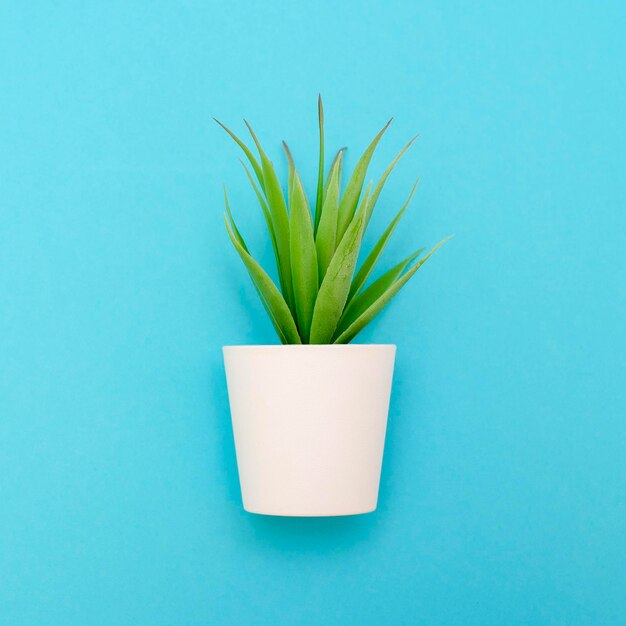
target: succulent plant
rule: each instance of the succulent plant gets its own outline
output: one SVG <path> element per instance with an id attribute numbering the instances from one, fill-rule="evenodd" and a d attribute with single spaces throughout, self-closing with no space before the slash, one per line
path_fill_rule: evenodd
<path id="1" fill-rule="evenodd" d="M 248 122 L 244 121 L 258 151 L 258 159 L 245 143 L 220 121 L 215 120 L 243 150 L 252 170 L 242 163 L 265 218 L 275 257 L 280 289 L 251 254 L 233 218 L 225 187 L 224 194 L 226 209 L 224 217 L 228 234 L 247 270 L 280 339 L 283 344 L 341 344 L 350 342 L 388 303 L 426 261 L 449 237 L 444 239 L 423 256 L 424 248 L 419 249 L 395 265 L 371 283 L 367 282 L 395 228 L 406 210 L 417 187 L 416 182 L 406 201 L 357 270 L 357 263 L 364 233 L 388 176 L 415 139 L 411 139 L 389 165 L 373 188 L 371 183 L 363 190 L 367 170 L 378 143 L 390 124 L 391 119 L 375 137 L 358 161 L 342 193 L 341 186 L 343 148 L 337 152 L 325 176 L 324 114 L 321 96 L 318 101 L 319 133 L 319 163 L 314 215 L 287 144 L 282 142 L 289 163 L 286 199 L 273 165 Z"/>

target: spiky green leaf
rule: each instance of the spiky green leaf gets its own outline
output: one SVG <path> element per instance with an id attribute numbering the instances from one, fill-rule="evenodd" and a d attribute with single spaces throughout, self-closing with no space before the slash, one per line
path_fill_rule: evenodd
<path id="1" fill-rule="evenodd" d="M 278 249 L 272 221 L 272 217 L 264 197 L 263 195 L 257 186 L 249 170 L 243 161 L 240 161 L 246 173 L 248 179 L 254 191 L 263 213 L 266 223 L 274 252 L 277 268 L 278 270 L 279 260 Z"/>
<path id="2" fill-rule="evenodd" d="M 245 119 L 244 121 L 257 147 L 261 161 L 266 199 L 272 217 L 272 221 L 278 249 L 278 266 L 281 289 L 292 312 L 295 312 L 295 307 L 290 259 L 289 219 L 285 199 L 273 165 L 264 151 L 257 137 L 248 123 Z"/>
<path id="3" fill-rule="evenodd" d="M 323 192 L 323 199 L 325 199 L 332 176 L 334 170 L 337 166 L 339 169 L 338 176 L 339 174 L 339 180 L 341 180 L 342 160 L 343 154 L 347 149 L 346 147 L 342 147 L 336 154 L 332 162 L 327 175 L 326 179 L 324 183 Z"/>
<path id="4" fill-rule="evenodd" d="M 227 219 L 235 237 L 245 251 L 249 253 L 249 251 L 242 236 L 235 223 L 232 214 L 229 203 L 226 186 L 224 184 L 223 191 L 224 199 L 226 210 Z"/>
<path id="5" fill-rule="evenodd" d="M 288 166 L 287 203 L 289 209 L 292 206 L 294 190 L 295 174 L 296 170 L 294 161 L 289 148 L 285 141 L 282 141 L 283 148 L 287 157 L 288 162 Z"/>
<path id="6" fill-rule="evenodd" d="M 346 329 L 382 295 L 402 274 L 409 265 L 423 252 L 424 248 L 420 249 L 387 271 L 364 290 L 349 301 L 339 322 L 335 335 L 338 336 Z"/>
<path id="7" fill-rule="evenodd" d="M 308 343 L 312 316 L 315 302 L 318 291 L 318 268 L 311 213 L 301 181 L 287 145 L 283 142 L 288 158 L 292 181 L 289 195 L 290 203 L 290 238 L 291 264 L 297 323 L 303 343 Z"/>
<path id="8" fill-rule="evenodd" d="M 330 173 L 328 188 L 322 207 L 321 220 L 317 231 L 315 240 L 317 253 L 320 282 L 323 279 L 336 248 L 337 212 L 339 203 L 340 187 L 340 177 L 342 157 L 340 152 L 337 159 L 334 163 Z"/>
<path id="9" fill-rule="evenodd" d="M 310 338 L 310 343 L 325 344 L 330 342 L 346 303 L 352 279 L 357 261 L 362 237 L 366 207 L 371 185 L 366 189 L 362 202 L 332 258 L 320 287 L 313 314 Z"/>
<path id="10" fill-rule="evenodd" d="M 352 283 L 348 300 L 349 301 L 360 291 L 369 276 L 373 270 L 398 223 L 409 205 L 417 187 L 417 182 L 412 189 L 407 200 L 398 213 L 390 223 L 365 260 L 357 272 Z M 371 204 L 372 200 L 371 197 L 368 206 L 368 211 Z"/>
<path id="11" fill-rule="evenodd" d="M 338 242 L 342 238 L 355 213 L 356 208 L 358 204 L 366 174 L 376 147 L 382 136 L 389 126 L 392 120 L 390 119 L 372 141 L 359 160 L 347 185 L 338 209 Z"/>
<path id="12" fill-rule="evenodd" d="M 318 113 L 319 135 L 319 152 L 318 175 L 316 198 L 314 231 L 316 232 L 320 221 L 323 201 L 324 173 L 324 118 L 323 105 L 321 95 L 318 95 Z"/>
<path id="13" fill-rule="evenodd" d="M 234 233 L 225 215 L 226 228 L 232 243 L 243 262 L 248 272 L 275 329 L 282 343 L 287 344 L 300 344 L 301 340 L 295 323 L 290 310 L 280 292 L 267 274 L 249 253 L 246 247 Z M 231 215 L 231 223 L 234 227 L 234 222 Z"/>
<path id="14" fill-rule="evenodd" d="M 313 224 L 306 197 L 299 177 L 296 173 L 294 181 L 293 202 L 289 218 L 291 237 L 291 269 L 293 277 L 293 289 L 296 302 L 296 310 L 298 322 L 298 326 L 303 343 L 308 343 L 318 286 L 317 263 L 317 255 L 315 251 L 315 242 L 313 238 Z"/>
<path id="15" fill-rule="evenodd" d="M 397 280 L 380 296 L 351 324 L 333 341 L 340 344 L 349 342 L 379 313 L 427 260 L 431 257 L 434 252 L 451 237 L 447 237 L 434 247 L 426 256 L 421 259 Z"/>
<path id="16" fill-rule="evenodd" d="M 264 188 L 264 183 L 262 169 L 254 155 L 243 141 L 232 131 L 224 124 L 213 116 L 214 121 L 224 129 L 239 146 L 243 151 L 248 159 L 262 188 Z"/>
<path id="17" fill-rule="evenodd" d="M 366 229 L 369 222 L 377 201 L 384 186 L 387 179 L 401 158 L 411 146 L 418 136 L 417 134 L 404 146 L 387 168 L 374 188 L 371 198 L 365 223 Z"/>

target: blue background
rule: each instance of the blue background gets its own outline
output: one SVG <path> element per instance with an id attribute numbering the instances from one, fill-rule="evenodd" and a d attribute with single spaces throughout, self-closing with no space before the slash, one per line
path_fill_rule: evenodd
<path id="1" fill-rule="evenodd" d="M 395 624 L 626 624 L 626 403 L 625 399 L 626 61 L 624 38 L 626 7 L 622 2 L 404 2 L 383 3 L 3 2 L 0 7 L 0 621 L 1 625 Z M 288 139 L 310 192 L 315 184 L 317 91 L 325 96 L 328 148 L 349 145 L 349 165 L 391 114 L 396 118 L 372 166 L 377 174 L 413 132 L 422 136 L 389 181 L 370 233 L 369 243 L 403 201 L 417 175 L 423 179 L 411 210 L 385 256 L 385 263 L 453 232 L 457 237 L 435 256 L 359 341 L 398 343 L 397 367 L 378 513 L 342 519 L 281 519 L 247 515 L 241 508 L 220 349 L 223 344 L 275 342 L 274 334 L 223 229 L 221 184 L 228 182 L 236 215 L 251 247 L 267 262 L 271 254 L 260 214 L 240 168 L 237 149 L 209 117 L 214 114 L 243 132 L 242 116 L 249 117 L 284 175 L 279 139 Z"/>

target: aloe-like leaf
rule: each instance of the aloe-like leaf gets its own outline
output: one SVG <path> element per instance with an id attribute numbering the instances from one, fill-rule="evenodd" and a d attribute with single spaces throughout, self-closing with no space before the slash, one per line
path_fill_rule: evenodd
<path id="1" fill-rule="evenodd" d="M 264 183 L 262 169 L 257 160 L 244 142 L 232 131 L 224 124 L 213 116 L 214 121 L 224 129 L 239 146 L 243 151 L 248 159 L 262 188 L 264 188 Z"/>
<path id="2" fill-rule="evenodd" d="M 294 192 L 290 215 L 291 261 L 295 302 L 298 325 L 303 343 L 308 343 L 313 312 L 318 290 L 318 269 L 312 222 L 305 194 L 298 176 L 296 175 L 294 183 Z"/>
<path id="3" fill-rule="evenodd" d="M 240 161 L 246 173 L 248 179 L 253 189 L 262 209 L 272 244 L 275 256 L 277 267 L 279 263 L 278 249 L 272 221 L 272 217 L 264 197 L 255 182 L 249 170 L 243 161 L 241 159 Z"/>
<path id="4" fill-rule="evenodd" d="M 416 135 L 404 146 L 387 168 L 376 185 L 371 196 L 365 223 L 366 229 L 369 222 L 375 206 L 380 194 L 381 193 L 387 179 L 401 158 L 411 146 L 418 136 Z"/>
<path id="5" fill-rule="evenodd" d="M 347 185 L 338 209 L 338 240 L 340 241 L 352 219 L 356 210 L 366 174 L 369 165 L 376 147 L 380 139 L 389 126 L 392 120 L 390 119 L 380 132 L 376 136 L 365 151 L 359 160 Z"/>
<path id="6" fill-rule="evenodd" d="M 291 181 L 289 197 L 290 207 L 290 240 L 291 264 L 297 323 L 303 343 L 308 343 L 312 316 L 319 285 L 317 259 L 313 230 L 313 223 L 307 198 L 287 144 L 283 142 L 284 147 L 288 158 Z"/>
<path id="7" fill-rule="evenodd" d="M 338 165 L 339 169 L 339 178 L 341 178 L 341 161 L 344 153 L 347 149 L 347 147 L 343 147 L 338 150 L 334 157 L 328 172 L 326 179 L 324 183 L 323 192 L 323 198 L 325 198 L 330 182 L 334 170 Z"/>
<path id="8" fill-rule="evenodd" d="M 326 193 L 322 207 L 321 218 L 315 239 L 317 254 L 320 281 L 323 279 L 336 247 L 337 213 L 339 203 L 341 162 L 342 162 L 341 152 L 339 152 L 338 157 L 331 170 L 327 193 Z"/>
<path id="9" fill-rule="evenodd" d="M 398 223 L 409 205 L 417 187 L 416 182 L 411 191 L 407 200 L 398 213 L 391 222 L 375 245 L 372 250 L 359 269 L 352 283 L 348 300 L 349 301 L 360 291 L 369 276 L 373 270 Z M 372 197 L 368 203 L 368 210 L 371 205 Z"/>
<path id="10" fill-rule="evenodd" d="M 287 193 L 288 191 L 287 202 L 288 208 L 290 208 L 292 204 L 293 199 L 294 187 L 295 176 L 296 170 L 294 161 L 289 148 L 285 141 L 282 141 L 283 148 L 286 154 L 288 162 L 288 176 Z"/>
<path id="11" fill-rule="evenodd" d="M 243 238 L 234 221 L 230 207 L 227 192 L 226 185 L 224 185 L 223 191 L 224 199 L 228 221 L 235 237 L 236 237 L 238 241 L 245 251 L 249 253 L 247 246 Z"/>
<path id="12" fill-rule="evenodd" d="M 318 112 L 319 134 L 319 153 L 318 176 L 316 198 L 315 213 L 314 230 L 316 233 L 321 216 L 323 200 L 324 176 L 324 118 L 323 105 L 321 95 L 318 95 Z"/>
<path id="13" fill-rule="evenodd" d="M 314 309 L 310 338 L 310 343 L 323 344 L 330 342 L 346 303 L 359 252 L 363 231 L 365 212 L 370 191 L 372 185 L 368 185 L 360 205 L 344 236 L 337 248 L 332 258 L 320 287 Z"/>
<path id="14" fill-rule="evenodd" d="M 342 344 L 350 342 L 389 302 L 417 271 L 434 253 L 439 248 L 451 237 L 449 236 L 436 245 L 428 254 L 416 263 L 405 273 L 399 278 L 380 296 L 351 324 L 335 339 L 334 343 Z"/>
<path id="15" fill-rule="evenodd" d="M 326 198 L 330 184 L 335 169 L 338 169 L 339 189 L 341 189 L 341 177 L 343 161 L 343 153 L 348 149 L 344 147 L 337 152 L 329 169 L 326 180 L 325 179 L 323 190 L 322 215 L 323 213 L 323 203 Z M 315 229 L 315 233 L 317 236 L 317 229 Z M 319 229 L 319 223 L 318 226 Z"/>
<path id="16" fill-rule="evenodd" d="M 300 344 L 301 340 L 295 323 L 290 310 L 280 292 L 268 275 L 249 253 L 245 246 L 233 232 L 226 216 L 225 217 L 226 229 L 233 244 L 244 264 L 255 286 L 263 304 L 282 343 L 287 344 Z M 234 227 L 234 222 L 231 215 L 231 222 Z"/>
<path id="17" fill-rule="evenodd" d="M 295 311 L 291 268 L 290 261 L 289 219 L 284 196 L 273 165 L 263 150 L 259 141 L 248 122 L 244 121 L 256 145 L 261 159 L 265 194 L 270 211 L 278 250 L 279 277 L 282 291 L 291 311 Z"/>
<path id="18" fill-rule="evenodd" d="M 398 279 L 409 265 L 425 250 L 421 248 L 383 274 L 363 291 L 350 300 L 348 302 L 339 323 L 335 334 L 338 336 L 346 329 Z"/>
<path id="19" fill-rule="evenodd" d="M 416 138 L 411 139 L 392 160 L 378 181 L 365 187 L 364 182 L 375 151 L 391 120 L 380 131 L 361 155 L 342 192 L 343 148 L 337 152 L 329 168 L 325 171 L 325 127 L 323 103 L 318 97 L 319 153 L 316 187 L 310 205 L 288 147 L 284 144 L 289 166 L 287 186 L 284 192 L 273 165 L 248 122 L 244 120 L 258 151 L 251 149 L 224 124 L 215 119 L 244 152 L 242 164 L 263 212 L 274 250 L 279 279 L 274 282 L 252 256 L 233 218 L 225 188 L 224 193 L 226 210 L 224 217 L 229 238 L 243 262 L 282 343 L 302 343 L 321 344 L 349 342 L 380 312 L 425 262 L 446 240 L 442 241 L 422 258 L 422 248 L 371 282 L 370 278 L 412 198 L 415 187 L 404 204 L 382 233 L 359 268 L 357 264 L 364 234 L 388 178 Z"/>

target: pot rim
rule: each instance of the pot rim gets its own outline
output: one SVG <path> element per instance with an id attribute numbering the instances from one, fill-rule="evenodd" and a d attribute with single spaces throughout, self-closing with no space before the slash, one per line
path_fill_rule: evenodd
<path id="1" fill-rule="evenodd" d="M 253 350 L 258 349 L 267 350 L 269 349 L 276 350 L 359 350 L 375 348 L 397 348 L 397 344 L 383 344 L 373 343 L 371 344 L 254 344 L 226 345 L 222 346 L 222 350 Z"/>

